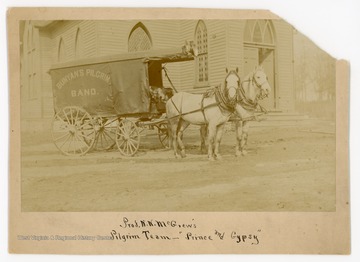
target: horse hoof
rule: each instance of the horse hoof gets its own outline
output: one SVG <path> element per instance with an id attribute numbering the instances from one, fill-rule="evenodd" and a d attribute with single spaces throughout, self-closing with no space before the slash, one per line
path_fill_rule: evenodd
<path id="1" fill-rule="evenodd" d="M 235 155 L 236 157 L 240 157 L 242 155 L 240 151 L 237 150 L 235 153 Z"/>
<path id="2" fill-rule="evenodd" d="M 180 155 L 179 154 L 175 154 L 175 158 L 178 159 L 180 158 Z"/>
<path id="3" fill-rule="evenodd" d="M 208 156 L 208 160 L 211 161 L 215 161 L 215 158 L 212 156 Z"/>
<path id="4" fill-rule="evenodd" d="M 222 156 L 220 155 L 216 155 L 216 160 L 221 160 L 219 161 L 223 160 Z"/>
<path id="5" fill-rule="evenodd" d="M 242 156 L 245 156 L 249 153 L 245 150 L 244 150 L 241 152 Z"/>
<path id="6" fill-rule="evenodd" d="M 180 153 L 182 158 L 185 158 L 186 156 L 186 155 L 185 151 L 181 151 Z"/>

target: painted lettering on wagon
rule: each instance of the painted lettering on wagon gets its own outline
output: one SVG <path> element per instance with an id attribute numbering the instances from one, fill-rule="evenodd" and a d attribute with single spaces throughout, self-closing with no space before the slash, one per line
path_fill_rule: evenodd
<path id="1" fill-rule="evenodd" d="M 110 85 L 111 82 L 110 75 L 105 73 L 98 70 L 90 69 L 79 69 L 68 73 L 64 76 L 55 84 L 58 89 L 62 89 L 66 84 L 75 79 L 82 77 L 92 77 L 103 81 Z"/>

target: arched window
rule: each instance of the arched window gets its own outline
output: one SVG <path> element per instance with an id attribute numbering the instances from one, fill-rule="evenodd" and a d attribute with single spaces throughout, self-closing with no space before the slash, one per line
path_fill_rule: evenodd
<path id="1" fill-rule="evenodd" d="M 65 53 L 65 45 L 63 39 L 61 38 L 59 42 L 58 51 L 58 62 L 62 62 L 65 61 L 66 54 Z"/>
<path id="2" fill-rule="evenodd" d="M 81 32 L 80 28 L 78 28 L 76 33 L 75 42 L 75 58 L 79 58 L 83 57 L 84 52 L 83 41 Z"/>
<path id="3" fill-rule="evenodd" d="M 196 58 L 196 76 L 195 74 L 196 80 L 196 85 L 207 85 L 208 83 L 208 41 L 207 30 L 204 22 L 203 21 L 199 21 L 196 27 L 195 32 L 195 38 L 196 46 L 198 50 L 198 55 Z"/>
<path id="4" fill-rule="evenodd" d="M 257 43 L 270 45 L 274 45 L 274 35 L 270 20 L 247 20 L 244 36 L 244 41 L 248 43 Z"/>
<path id="5" fill-rule="evenodd" d="M 128 40 L 128 51 L 130 52 L 143 51 L 148 50 L 152 48 L 152 43 L 150 35 L 148 31 L 145 26 L 141 23 L 137 23 L 133 28 L 130 33 Z"/>
<path id="6" fill-rule="evenodd" d="M 247 47 L 252 47 L 252 48 L 256 47 L 258 50 L 258 64 L 262 64 L 265 59 L 270 55 L 275 48 L 275 39 L 274 32 L 271 20 L 247 20 L 245 28 L 244 37 L 244 46 Z"/>

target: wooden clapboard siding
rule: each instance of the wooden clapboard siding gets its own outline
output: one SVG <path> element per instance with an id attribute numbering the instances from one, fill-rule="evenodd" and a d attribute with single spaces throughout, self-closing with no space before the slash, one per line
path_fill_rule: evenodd
<path id="1" fill-rule="evenodd" d="M 208 33 L 208 48 L 209 70 L 209 85 L 212 86 L 220 84 L 224 80 L 225 74 L 225 70 L 227 66 L 227 57 L 228 53 L 227 46 L 227 24 L 226 20 L 210 20 L 206 22 Z"/>
<path id="2" fill-rule="evenodd" d="M 96 24 L 97 22 L 96 21 L 92 21 L 86 20 L 87 21 L 83 21 L 78 25 L 82 33 L 83 42 L 84 54 L 83 52 L 84 57 L 94 57 L 98 55 L 99 55 L 98 45 L 97 40 Z M 77 28 L 76 29 L 73 36 L 73 50 L 75 50 L 75 40 Z"/>
<path id="3" fill-rule="evenodd" d="M 276 80 L 277 87 L 276 85 L 278 108 L 283 111 L 290 111 L 294 110 L 294 99 L 293 76 L 293 27 L 289 25 L 289 24 L 282 20 L 273 20 L 275 30 L 276 40 L 276 69 L 277 73 Z"/>
<path id="4" fill-rule="evenodd" d="M 80 21 L 59 21 L 57 25 L 55 25 L 55 29 L 53 32 L 53 40 L 55 44 L 55 49 L 53 53 L 53 59 L 54 63 L 58 62 L 58 50 L 61 38 L 65 47 L 65 61 L 73 60 L 75 57 L 75 36 L 77 28 L 78 24 L 79 26 Z"/>
<path id="5" fill-rule="evenodd" d="M 149 31 L 151 35 L 153 47 L 153 49 L 162 49 L 166 48 L 179 46 L 183 44 L 178 42 L 180 41 L 178 32 L 179 30 L 179 21 L 175 20 L 152 20 L 148 21 L 144 21 L 143 23 L 147 28 Z"/>
<path id="6" fill-rule="evenodd" d="M 184 62 L 180 63 L 180 76 L 181 80 L 180 82 L 181 90 L 191 91 L 194 89 L 195 81 L 195 61 L 186 61 L 188 62 Z M 196 42 L 194 38 L 195 36 L 195 29 L 198 22 L 197 20 L 180 20 L 179 25 L 179 31 L 180 41 L 183 42 L 187 40 Z"/>
<path id="7" fill-rule="evenodd" d="M 41 75 L 41 80 L 42 94 L 41 98 L 42 110 L 42 117 L 51 117 L 53 114 L 53 101 L 52 82 L 50 74 L 47 73 L 49 69 L 53 63 L 52 58 L 53 48 L 54 48 L 50 37 L 48 32 L 44 32 L 40 32 L 40 36 L 41 66 L 41 72 L 43 72 Z"/>
<path id="8" fill-rule="evenodd" d="M 131 29 L 132 21 L 97 21 L 97 28 L 99 51 L 99 55 L 108 55 L 122 53 L 127 52 L 127 45 L 128 37 Z"/>
<path id="9" fill-rule="evenodd" d="M 243 69 L 244 61 L 243 56 L 244 58 L 243 49 L 243 39 L 245 23 L 245 20 L 229 20 L 227 24 L 227 48 L 228 52 L 227 57 L 227 67 L 232 70 L 238 68 L 240 77 L 244 77 Z"/>
<path id="10" fill-rule="evenodd" d="M 96 21 L 86 20 L 84 21 L 65 21 L 57 22 L 60 24 L 55 26 L 52 37 L 55 44 L 55 49 L 53 55 L 53 60 L 55 63 L 58 62 L 58 50 L 60 39 L 63 39 L 65 47 L 65 54 L 66 56 L 65 61 L 75 60 L 75 45 L 76 35 L 78 28 L 80 28 L 83 40 L 83 53 L 84 57 L 93 57 L 99 55 L 99 51 L 97 46 Z"/>
<path id="11" fill-rule="evenodd" d="M 21 70 L 24 74 L 23 81 L 21 87 L 21 101 L 22 99 L 21 109 L 22 117 L 32 119 L 37 118 L 41 118 L 42 114 L 41 99 L 41 76 L 42 74 L 40 58 L 41 60 L 40 44 L 39 29 L 33 26 L 31 22 L 27 22 L 25 26 L 24 35 L 23 37 L 24 41 L 24 68 Z M 27 40 L 27 35 L 30 28 L 32 28 L 33 46 L 33 60 L 31 67 L 32 72 L 36 74 L 32 76 L 33 80 L 33 93 L 30 89 L 29 80 L 29 73 L 30 71 L 28 58 L 27 53 L 28 53 L 28 49 L 32 49 L 32 48 L 28 47 Z"/>

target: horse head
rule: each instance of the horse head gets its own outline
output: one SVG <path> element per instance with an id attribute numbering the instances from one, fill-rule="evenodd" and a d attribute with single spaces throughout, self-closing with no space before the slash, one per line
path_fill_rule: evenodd
<path id="1" fill-rule="evenodd" d="M 262 99 L 267 98 L 271 91 L 271 87 L 268 81 L 268 78 L 264 71 L 263 67 L 261 66 L 257 66 L 253 72 L 251 81 L 252 81 L 254 85 L 258 88 L 259 94 L 257 91 L 257 97 L 258 99 Z"/>
<path id="2" fill-rule="evenodd" d="M 240 78 L 238 74 L 238 68 L 235 69 L 237 70 L 231 70 L 229 71 L 226 67 L 226 72 L 227 74 L 224 82 L 224 86 L 226 94 L 229 100 L 234 100 L 236 97 L 237 91 L 240 86 L 241 83 Z"/>
<path id="3" fill-rule="evenodd" d="M 268 82 L 268 78 L 264 71 L 262 66 L 257 66 L 251 73 L 246 76 L 244 80 L 241 84 L 241 88 L 239 89 L 240 93 L 243 92 L 243 97 L 244 99 L 244 95 L 246 100 L 251 101 L 257 104 L 257 100 L 262 99 L 266 97 L 270 94 L 271 90 L 270 84 Z"/>

